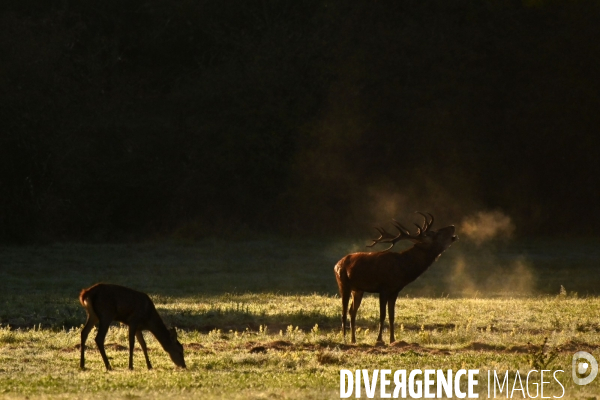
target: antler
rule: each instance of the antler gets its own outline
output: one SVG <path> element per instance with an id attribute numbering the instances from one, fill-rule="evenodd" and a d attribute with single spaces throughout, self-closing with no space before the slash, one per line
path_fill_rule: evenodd
<path id="1" fill-rule="evenodd" d="M 409 230 L 403 226 L 393 218 L 393 225 L 399 232 L 399 234 L 395 236 L 382 228 L 374 227 L 380 233 L 380 237 L 372 240 L 374 242 L 366 247 L 372 247 L 376 244 L 383 243 L 392 243 L 389 247 L 382 251 L 386 251 L 390 249 L 399 241 L 405 239 L 416 241 L 419 241 L 423 234 L 429 230 L 433 224 L 434 218 L 431 214 L 427 213 L 431 219 L 429 222 L 426 215 L 418 211 L 416 212 L 424 217 L 424 221 L 423 226 L 416 224 L 417 228 L 417 232 L 416 235 L 411 235 Z"/>
<path id="2" fill-rule="evenodd" d="M 417 211 L 416 210 L 415 214 L 417 213 L 423 216 L 424 218 L 424 223 L 422 229 L 421 227 L 417 225 L 417 227 L 418 227 L 424 232 L 428 231 L 431 227 L 433 225 L 434 219 L 433 215 L 429 213 L 426 214 L 432 219 L 429 221 L 428 222 L 427 217 L 424 213 Z"/>

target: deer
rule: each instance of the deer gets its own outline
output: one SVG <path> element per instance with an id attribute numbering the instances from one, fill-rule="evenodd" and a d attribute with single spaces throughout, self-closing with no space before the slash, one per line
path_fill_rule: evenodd
<path id="1" fill-rule="evenodd" d="M 95 341 L 108 372 L 112 369 L 107 357 L 104 346 L 105 337 L 112 321 L 118 321 L 129 326 L 129 369 L 133 371 L 133 352 L 136 337 L 143 351 L 147 367 L 150 371 L 152 366 L 148 356 L 146 343 L 142 332 L 146 330 L 150 331 L 168 354 L 177 367 L 186 368 L 184 358 L 183 347 L 177 338 L 177 334 L 174 328 L 168 329 L 165 325 L 158 313 L 153 302 L 147 294 L 122 286 L 110 284 L 99 283 L 87 289 L 83 289 L 79 296 L 80 303 L 87 312 L 87 321 L 81 332 L 81 348 L 80 369 L 85 370 L 85 345 L 89 332 L 94 326 L 98 325 Z"/>
<path id="2" fill-rule="evenodd" d="M 416 211 L 425 218 L 422 226 L 415 223 L 417 227 L 416 234 L 411 234 L 409 230 L 393 219 L 393 224 L 399 233 L 394 235 L 381 228 L 374 228 L 381 234 L 366 247 L 372 247 L 378 244 L 391 244 L 387 249 L 377 252 L 361 252 L 349 254 L 344 257 L 335 265 L 334 270 L 342 303 L 342 328 L 344 340 L 346 340 L 347 320 L 348 310 L 350 314 L 351 344 L 356 343 L 355 331 L 356 327 L 355 322 L 357 313 L 365 292 L 379 294 L 380 319 L 377 343 L 383 343 L 382 337 L 386 313 L 386 305 L 389 313 L 390 335 L 390 343 L 395 342 L 394 323 L 395 303 L 399 293 L 403 288 L 424 273 L 435 260 L 458 239 L 453 225 L 435 230 L 431 230 L 435 217 Z M 412 247 L 402 252 L 388 252 L 399 240 L 408 240 L 414 243 Z M 350 297 L 352 295 L 352 301 L 348 309 Z"/>

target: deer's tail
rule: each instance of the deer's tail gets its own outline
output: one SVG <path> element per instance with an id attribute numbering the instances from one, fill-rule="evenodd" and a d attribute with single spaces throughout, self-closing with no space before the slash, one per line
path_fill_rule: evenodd
<path id="1" fill-rule="evenodd" d="M 82 306 L 85 307 L 85 298 L 87 293 L 87 289 L 82 289 L 79 296 L 79 300 Z"/>
<path id="2" fill-rule="evenodd" d="M 79 300 L 81 304 L 84 308 L 88 307 L 90 303 L 89 298 L 93 289 L 94 289 L 94 286 L 86 289 L 82 289 L 79 296 Z"/>

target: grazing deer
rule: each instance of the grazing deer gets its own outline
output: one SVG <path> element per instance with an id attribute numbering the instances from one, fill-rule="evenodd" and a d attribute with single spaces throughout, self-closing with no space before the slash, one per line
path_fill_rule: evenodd
<path id="1" fill-rule="evenodd" d="M 143 351 L 148 369 L 152 368 L 148 355 L 146 344 L 142 331 L 147 329 L 153 334 L 176 365 L 186 369 L 183 351 L 183 347 L 177 339 L 177 334 L 174 328 L 167 329 L 159 315 L 152 301 L 147 294 L 121 286 L 100 283 L 81 291 L 79 299 L 87 314 L 87 321 L 81 333 L 81 349 L 80 368 L 85 369 L 84 353 L 86 340 L 90 331 L 94 325 L 99 324 L 95 341 L 108 371 L 111 369 L 104 347 L 104 342 L 110 323 L 116 320 L 129 326 L 129 369 L 133 369 L 133 353 L 135 338 L 137 338 Z"/>
<path id="2" fill-rule="evenodd" d="M 427 270 L 430 265 L 458 238 L 455 234 L 455 229 L 453 225 L 442 228 L 436 231 L 431 229 L 434 219 L 429 213 L 430 221 L 424 213 L 416 212 L 423 216 L 425 220 L 422 226 L 417 225 L 417 233 L 413 235 L 397 221 L 392 222 L 399 232 L 396 236 L 389 233 L 382 228 L 376 228 L 380 234 L 368 247 L 381 243 L 391 244 L 385 251 L 370 253 L 361 252 L 350 254 L 341 259 L 334 267 L 336 277 L 342 302 L 342 326 L 344 338 L 346 334 L 347 316 L 349 299 L 352 294 L 352 302 L 349 309 L 350 313 L 351 342 L 355 344 L 355 322 L 357 311 L 360 306 L 364 292 L 379 293 L 380 315 L 379 335 L 376 341 L 381 342 L 387 304 L 389 314 L 390 332 L 390 342 L 395 342 L 394 329 L 394 320 L 395 302 L 400 291 Z M 400 253 L 388 252 L 396 242 L 406 239 L 415 243 L 413 247 Z"/>

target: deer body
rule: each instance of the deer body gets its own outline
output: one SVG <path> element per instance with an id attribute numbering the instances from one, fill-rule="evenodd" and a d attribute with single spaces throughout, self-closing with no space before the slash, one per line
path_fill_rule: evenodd
<path id="1" fill-rule="evenodd" d="M 355 321 L 357 312 L 365 292 L 379 293 L 380 313 L 379 333 L 377 341 L 381 342 L 387 306 L 390 323 L 390 342 L 395 342 L 394 323 L 395 303 L 399 293 L 405 286 L 416 279 L 457 239 L 454 226 L 449 226 L 435 231 L 429 230 L 434 221 L 432 216 L 430 221 L 425 220 L 423 227 L 419 227 L 418 235 L 410 235 L 406 229 L 399 224 L 395 224 L 400 232 L 396 237 L 382 229 L 378 229 L 381 234 L 380 238 L 374 239 L 372 245 L 379 243 L 391 243 L 390 249 L 398 240 L 408 239 L 416 243 L 413 247 L 401 253 L 384 252 L 366 253 L 362 252 L 350 254 L 341 259 L 334 268 L 336 278 L 342 302 L 342 326 L 344 337 L 346 333 L 347 313 L 350 312 L 351 341 L 355 344 Z M 350 296 L 352 300 L 349 308 Z"/>
<path id="2" fill-rule="evenodd" d="M 98 325 L 98 330 L 95 340 L 104 362 L 107 370 L 112 370 L 103 345 L 111 321 L 119 321 L 129 326 L 129 369 L 133 369 L 133 351 L 136 337 L 143 351 L 148 369 L 152 368 L 147 352 L 147 348 L 142 332 L 148 329 L 156 338 L 175 364 L 180 367 L 185 368 L 185 364 L 182 346 L 177 339 L 176 330 L 167 328 L 160 317 L 152 301 L 147 294 L 130 289 L 122 286 L 106 284 L 97 284 L 89 288 L 82 290 L 79 297 L 80 302 L 87 312 L 87 321 L 81 333 L 81 352 L 80 365 L 81 369 L 85 368 L 84 354 L 87 337 L 93 326 Z"/>
<path id="3" fill-rule="evenodd" d="M 336 275 L 345 273 L 351 290 L 358 290 L 371 293 L 390 292 L 398 292 L 409 283 L 413 281 L 419 276 L 435 261 L 426 254 L 417 254 L 414 247 L 402 253 L 386 252 L 367 253 L 363 252 L 346 255 L 336 266 Z M 416 266 L 411 269 L 404 267 L 408 265 Z"/>

